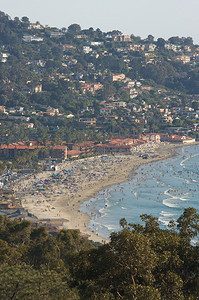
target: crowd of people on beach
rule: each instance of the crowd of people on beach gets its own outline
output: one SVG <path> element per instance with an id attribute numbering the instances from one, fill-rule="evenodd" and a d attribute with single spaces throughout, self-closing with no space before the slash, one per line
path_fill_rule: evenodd
<path id="1" fill-rule="evenodd" d="M 85 190 L 91 190 L 94 185 L 101 183 L 101 188 L 103 189 L 115 174 L 120 173 L 120 169 L 126 169 L 132 162 L 132 160 L 136 162 L 138 155 L 124 155 L 117 154 L 113 155 L 105 155 L 97 156 L 71 161 L 66 161 L 57 165 L 57 171 L 46 171 L 36 174 L 29 175 L 24 179 L 17 182 L 13 182 L 10 187 L 14 189 L 20 199 L 22 199 L 22 206 L 27 209 L 39 218 L 58 218 L 63 217 L 63 213 L 62 208 L 56 206 L 58 200 L 63 198 L 63 207 L 69 210 L 77 211 L 82 201 L 82 196 Z M 153 153 L 157 149 L 158 145 L 154 143 L 149 143 L 141 145 L 139 151 L 150 154 Z M 128 179 L 129 171 L 124 171 L 126 180 Z"/>
<path id="2" fill-rule="evenodd" d="M 23 206 L 25 207 L 27 202 L 32 203 L 36 207 L 40 207 L 44 211 L 50 211 L 54 209 L 53 203 L 60 194 L 65 196 L 66 207 L 71 202 L 73 197 L 79 197 L 82 189 L 86 184 L 88 188 L 94 183 L 101 180 L 110 175 L 110 170 L 114 168 L 114 164 L 128 164 L 128 161 L 133 158 L 129 156 L 122 156 L 118 155 L 116 156 L 106 156 L 94 157 L 73 161 L 68 161 L 59 165 L 59 171 L 55 172 L 49 171 L 43 172 L 36 175 L 32 175 L 27 179 L 21 182 L 13 183 L 12 187 L 23 200 Z M 57 216 L 60 216 L 60 212 L 57 212 Z"/>

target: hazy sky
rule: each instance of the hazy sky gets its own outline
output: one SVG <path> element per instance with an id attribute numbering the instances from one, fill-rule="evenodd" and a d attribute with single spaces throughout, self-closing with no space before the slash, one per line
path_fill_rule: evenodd
<path id="1" fill-rule="evenodd" d="M 65 27 L 67 28 L 70 24 L 77 23 L 81 25 L 82 29 L 92 27 L 95 29 L 99 28 L 103 31 L 107 31 L 115 29 L 119 29 L 124 33 L 138 35 L 146 38 L 148 34 L 152 34 L 156 38 L 161 37 L 168 38 L 172 36 L 192 36 L 195 42 L 199 43 L 199 19 L 198 15 L 199 9 L 199 0 L 110 0 L 0 0 L 0 10 L 6 13 L 12 17 L 19 16 L 17 17 L 28 16 L 31 22 L 39 21 L 43 25 L 54 26 L 60 28 Z"/>

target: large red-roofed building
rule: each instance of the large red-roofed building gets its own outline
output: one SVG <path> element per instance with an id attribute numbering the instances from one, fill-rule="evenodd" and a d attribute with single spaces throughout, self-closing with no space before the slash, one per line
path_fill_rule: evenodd
<path id="1" fill-rule="evenodd" d="M 28 152 L 32 151 L 36 149 L 40 150 L 46 149 L 46 151 L 38 151 L 38 157 L 42 158 L 49 157 L 59 159 L 67 159 L 67 146 L 65 145 L 58 145 L 54 146 L 51 142 L 48 142 L 47 145 L 41 145 L 39 144 L 35 141 L 30 141 L 28 142 L 22 142 L 14 143 L 7 145 L 5 144 L 0 146 L 0 158 L 7 159 L 13 158 L 17 157 L 20 152 Z"/>

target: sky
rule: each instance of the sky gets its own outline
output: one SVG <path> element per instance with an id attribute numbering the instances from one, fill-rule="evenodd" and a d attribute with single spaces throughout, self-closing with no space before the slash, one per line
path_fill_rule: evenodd
<path id="1" fill-rule="evenodd" d="M 27 16 L 31 22 L 39 21 L 43 25 L 47 25 L 59 28 L 67 27 L 72 24 L 77 23 L 84 29 L 91 27 L 95 29 L 99 28 L 105 32 L 117 29 L 123 32 L 123 34 L 132 34 L 145 38 L 151 33 L 156 39 L 160 37 L 167 39 L 172 36 L 176 36 L 185 37 L 189 36 L 193 37 L 195 43 L 199 43 L 199 20 L 198 16 L 199 8 L 199 0 L 110 0 L 0 0 L 0 10 L 8 14 L 11 18 Z"/>

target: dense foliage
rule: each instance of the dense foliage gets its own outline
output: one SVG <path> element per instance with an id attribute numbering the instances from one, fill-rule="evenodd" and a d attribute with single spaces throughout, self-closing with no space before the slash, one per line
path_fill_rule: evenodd
<path id="1" fill-rule="evenodd" d="M 97 245 L 80 236 L 77 230 L 62 230 L 56 238 L 47 234 L 44 228 L 32 228 L 30 223 L 26 221 L 10 220 L 6 217 L 0 216 L 0 299 L 12 299 L 96 299 L 141 299 L 155 300 L 160 299 L 186 299 L 193 300 L 198 299 L 199 291 L 199 253 L 198 245 L 192 247 L 191 238 L 196 236 L 199 230 L 199 216 L 194 208 L 187 208 L 177 222 L 177 229 L 172 221 L 169 229 L 160 229 L 157 219 L 147 215 L 140 216 L 145 225 L 127 224 L 126 219 L 121 219 L 120 223 L 123 228 L 120 232 L 111 234 L 109 243 L 102 245 Z"/>

